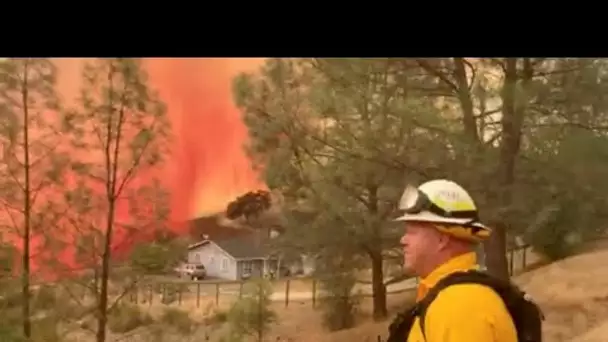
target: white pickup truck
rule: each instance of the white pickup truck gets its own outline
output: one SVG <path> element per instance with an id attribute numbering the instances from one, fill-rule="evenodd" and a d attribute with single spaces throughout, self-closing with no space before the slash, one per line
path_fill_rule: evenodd
<path id="1" fill-rule="evenodd" d="M 203 280 L 206 276 L 206 270 L 203 264 L 194 264 L 184 263 L 174 268 L 174 270 L 178 277 L 187 277 L 193 280 Z"/>

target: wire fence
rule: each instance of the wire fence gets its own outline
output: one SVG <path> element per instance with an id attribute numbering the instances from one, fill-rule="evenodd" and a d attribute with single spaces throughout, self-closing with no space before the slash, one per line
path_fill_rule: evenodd
<path id="1" fill-rule="evenodd" d="M 165 281 L 150 281 L 130 284 L 128 288 L 123 289 L 124 293 L 121 300 L 129 303 L 149 306 L 158 305 L 176 306 L 191 310 L 211 307 L 228 307 L 243 296 L 244 281 L 201 281 L 191 282 Z M 313 308 L 317 306 L 320 298 L 324 296 L 317 279 L 292 277 L 272 281 L 273 292 L 270 299 L 274 302 L 283 303 L 284 307 L 289 307 L 291 302 L 309 303 Z M 520 246 L 509 251 L 507 257 L 510 274 L 516 274 L 526 269 L 531 265 L 538 262 L 540 258 L 533 252 L 529 246 Z M 395 294 L 413 290 L 417 287 L 418 279 L 414 278 L 409 278 L 387 285 L 387 294 Z M 353 296 L 372 297 L 371 283 L 360 283 L 355 286 Z"/>
<path id="2" fill-rule="evenodd" d="M 507 258 L 509 274 L 512 276 L 525 271 L 531 266 L 538 264 L 542 259 L 539 254 L 534 252 L 532 246 L 528 245 L 516 246 L 518 247 L 513 248 L 507 252 Z"/>
<path id="3" fill-rule="evenodd" d="M 237 300 L 242 297 L 245 282 L 239 282 L 219 281 L 215 282 L 207 281 L 199 282 L 168 282 L 142 283 L 132 287 L 125 296 L 125 300 L 134 304 L 142 304 L 151 306 L 157 304 L 170 305 L 193 309 L 205 308 L 211 305 L 217 307 L 229 306 Z M 287 308 L 290 302 L 296 300 L 309 300 L 314 307 L 318 299 L 317 280 L 310 278 L 280 279 L 272 283 L 273 289 L 271 299 L 276 302 L 283 302 Z"/>

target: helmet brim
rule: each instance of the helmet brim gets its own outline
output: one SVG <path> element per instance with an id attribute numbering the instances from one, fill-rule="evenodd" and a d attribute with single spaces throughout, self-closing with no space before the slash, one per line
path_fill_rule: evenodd
<path id="1" fill-rule="evenodd" d="M 425 222 L 442 224 L 465 225 L 472 225 L 480 229 L 491 231 L 491 228 L 479 222 L 476 222 L 472 224 L 470 219 L 456 218 L 448 218 L 440 216 L 430 212 L 426 211 L 414 214 L 410 214 L 406 213 L 398 217 L 393 220 L 395 222 Z"/>

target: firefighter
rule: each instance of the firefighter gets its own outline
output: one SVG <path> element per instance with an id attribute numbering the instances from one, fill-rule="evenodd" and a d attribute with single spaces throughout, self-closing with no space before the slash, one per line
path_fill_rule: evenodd
<path id="1" fill-rule="evenodd" d="M 476 252 L 480 242 L 489 237 L 492 230 L 479 221 L 477 208 L 472 198 L 460 185 L 448 180 L 432 180 L 417 187 L 407 187 L 402 196 L 399 207 L 400 211 L 396 221 L 404 224 L 405 231 L 400 241 L 404 254 L 404 265 L 406 270 L 420 278 L 416 300 L 421 301 L 440 280 L 453 273 L 479 269 Z M 419 317 L 414 317 L 407 333 L 400 340 L 410 342 L 463 342 L 467 341 L 492 342 L 517 342 L 517 333 L 515 325 L 507 308 L 501 297 L 490 287 L 473 283 L 451 285 L 439 292 L 426 310 L 422 326 Z"/>

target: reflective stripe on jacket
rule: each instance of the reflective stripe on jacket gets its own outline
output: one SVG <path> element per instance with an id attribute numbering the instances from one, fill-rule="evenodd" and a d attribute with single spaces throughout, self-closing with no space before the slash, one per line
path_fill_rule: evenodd
<path id="1" fill-rule="evenodd" d="M 425 318 L 426 341 L 422 334 L 419 322 L 416 318 L 406 342 L 468 342 L 472 341 L 485 342 L 517 342 L 517 333 L 513 322 L 500 296 L 491 289 L 482 285 L 472 284 L 458 284 L 449 287 L 440 292 L 427 310 Z M 463 271 L 477 268 L 476 254 L 474 252 L 461 255 L 452 259 L 435 270 L 425 278 L 421 280 L 418 289 L 417 300 L 423 298 L 427 291 L 445 276 L 458 271 Z"/>

